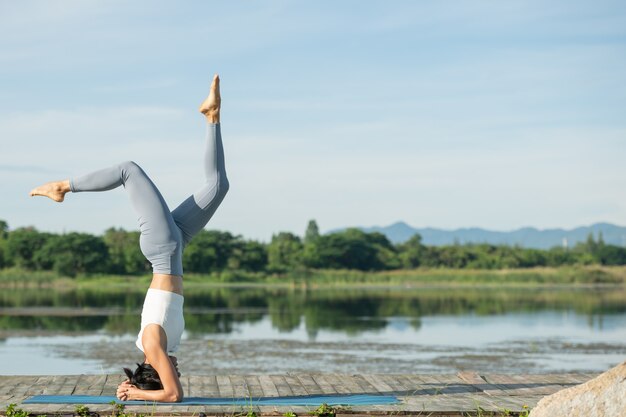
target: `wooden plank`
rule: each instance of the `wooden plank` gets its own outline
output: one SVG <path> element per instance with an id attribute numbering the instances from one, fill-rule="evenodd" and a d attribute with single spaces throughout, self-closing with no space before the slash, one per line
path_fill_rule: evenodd
<path id="1" fill-rule="evenodd" d="M 250 393 L 248 389 L 247 384 L 244 377 L 240 375 L 231 375 L 229 377 L 231 381 L 233 388 L 235 397 L 240 398 L 250 398 Z"/>
<path id="2" fill-rule="evenodd" d="M 480 376 L 478 372 L 472 371 L 457 372 L 457 376 L 463 381 L 471 386 L 475 388 L 476 391 L 481 392 L 485 385 L 486 385 L 486 381 Z"/>
<path id="3" fill-rule="evenodd" d="M 103 393 L 107 378 L 106 373 L 101 375 L 94 375 L 90 381 L 90 385 L 87 389 L 87 395 L 94 395 L 99 396 Z"/>
<path id="4" fill-rule="evenodd" d="M 359 393 L 376 394 L 378 391 L 370 382 L 365 379 L 363 375 L 359 374 L 355 374 L 351 376 L 353 380 L 359 387 Z"/>
<path id="5" fill-rule="evenodd" d="M 299 396 L 304 396 L 308 395 L 308 393 L 306 389 L 302 384 L 295 376 L 289 375 L 285 375 L 284 378 L 286 382 L 291 389 L 292 393 L 292 395 Z"/>
<path id="6" fill-rule="evenodd" d="M 311 376 L 307 374 L 296 374 L 295 376 L 305 389 L 308 395 L 318 395 L 324 393 Z"/>
<path id="7" fill-rule="evenodd" d="M 418 392 L 423 388 L 424 384 L 422 380 L 418 378 L 414 378 L 413 375 L 397 375 L 396 380 L 399 384 L 399 386 L 403 388 L 403 395 L 414 395 L 414 393 Z"/>
<path id="8" fill-rule="evenodd" d="M 48 381 L 48 383 L 45 387 L 42 393 L 42 395 L 55 395 L 58 391 L 60 387 L 58 383 L 58 378 L 60 378 L 56 376 L 52 376 Z"/>
<path id="9" fill-rule="evenodd" d="M 283 376 L 279 375 L 270 375 L 270 377 L 276 388 L 278 392 L 279 396 L 292 396 L 293 392 L 291 388 Z"/>
<path id="10" fill-rule="evenodd" d="M 336 378 L 340 380 L 344 386 L 348 389 L 350 394 L 357 394 L 361 392 L 361 388 L 359 384 L 357 383 L 352 375 L 340 374 L 333 374 Z"/>
<path id="11" fill-rule="evenodd" d="M 350 394 L 351 390 L 345 385 L 343 380 L 336 374 L 325 374 L 324 379 L 328 382 L 337 393 L 342 394 Z"/>
<path id="12" fill-rule="evenodd" d="M 217 382 L 217 378 L 214 374 L 209 376 L 202 376 L 202 391 L 201 396 L 214 397 L 220 397 L 219 387 Z"/>
<path id="13" fill-rule="evenodd" d="M 543 396 L 550 395 L 558 391 L 559 391 L 565 387 L 559 383 L 554 382 L 554 381 L 550 376 L 542 375 L 535 375 L 531 384 L 527 382 L 527 385 L 531 388 L 530 393 L 533 395 L 541 395 Z"/>
<path id="14" fill-rule="evenodd" d="M 507 375 L 510 381 L 512 381 L 517 384 L 515 389 L 510 392 L 510 395 L 529 397 L 536 396 L 543 396 L 542 394 L 537 392 L 536 388 L 538 385 L 531 382 L 526 378 L 516 375 Z"/>
<path id="15" fill-rule="evenodd" d="M 101 395 L 116 395 L 117 387 L 124 381 L 128 379 L 125 375 L 115 374 L 110 374 L 106 376 L 106 379 L 103 385 Z"/>
<path id="16" fill-rule="evenodd" d="M 73 395 L 86 395 L 88 390 L 90 381 L 89 380 L 89 376 L 85 375 L 80 375 L 76 381 L 74 385 L 74 390 L 70 393 Z"/>
<path id="17" fill-rule="evenodd" d="M 513 396 L 524 395 L 528 393 L 529 386 L 516 380 L 510 375 L 491 374 L 490 382 L 499 384 L 508 396 Z"/>
<path id="18" fill-rule="evenodd" d="M 457 375 L 435 375 L 431 377 L 439 381 L 442 386 L 442 393 L 446 395 L 455 394 L 468 394 L 477 392 L 481 392 L 478 389 L 468 384 Z"/>
<path id="19" fill-rule="evenodd" d="M 277 388 L 269 375 L 260 375 L 259 379 L 265 397 L 276 397 L 280 395 Z"/>
<path id="20" fill-rule="evenodd" d="M 500 397 L 508 395 L 508 388 L 502 384 L 497 383 L 498 378 L 498 374 L 486 374 L 481 377 L 487 382 L 487 386 L 482 390 L 489 395 L 496 397 L 496 396 Z"/>
<path id="21" fill-rule="evenodd" d="M 564 374 L 559 374 L 563 379 L 565 381 L 568 383 L 575 384 L 581 384 L 586 382 L 590 380 L 589 376 L 586 375 L 582 373 L 568 373 Z M 522 377 L 526 376 L 522 374 L 518 374 L 518 376 Z"/>
<path id="22" fill-rule="evenodd" d="M 19 396 L 23 396 L 29 390 L 36 380 L 31 376 L 18 376 L 14 377 L 12 386 L 10 386 L 10 390 L 6 393 L 11 393 L 12 395 Z"/>
<path id="23" fill-rule="evenodd" d="M 393 392 L 393 388 L 381 379 L 380 375 L 374 374 L 363 374 L 362 377 L 374 387 L 379 393 L 384 394 L 388 394 Z"/>
<path id="24" fill-rule="evenodd" d="M 256 398 L 263 397 L 264 395 L 262 387 L 258 377 L 259 376 L 253 375 L 249 376 L 245 376 L 244 378 L 248 388 L 251 397 Z"/>
<path id="25" fill-rule="evenodd" d="M 109 416 L 111 415 L 114 408 L 111 404 L 91 404 L 93 405 L 89 405 L 89 407 L 90 411 L 99 413 L 100 414 L 104 416 Z"/>
<path id="26" fill-rule="evenodd" d="M 314 374 L 316 375 L 311 375 L 314 380 L 318 386 L 319 386 L 323 393 L 324 394 L 337 394 L 337 392 L 329 382 L 323 374 Z"/>
<path id="27" fill-rule="evenodd" d="M 187 406 L 185 410 L 184 411 L 185 414 L 190 415 L 198 416 L 200 413 L 204 413 L 205 411 L 205 406 L 197 405 L 199 406 Z"/>
<path id="28" fill-rule="evenodd" d="M 229 398 L 234 398 L 234 390 L 230 380 L 229 376 L 223 375 L 217 375 L 216 378 L 217 384 L 219 389 L 219 393 L 220 397 Z"/>
<path id="29" fill-rule="evenodd" d="M 190 375 L 186 377 L 187 387 L 186 392 L 185 390 L 185 395 L 189 397 L 197 397 L 204 396 L 204 386 L 205 376 Z"/>
<path id="30" fill-rule="evenodd" d="M 410 396 L 423 395 L 431 395 L 437 393 L 438 387 L 432 385 L 439 383 L 435 381 L 433 382 L 429 382 L 425 381 L 418 375 L 410 375 L 408 376 L 412 383 L 413 389 Z"/>
<path id="31" fill-rule="evenodd" d="M 410 391 L 410 386 L 406 386 L 406 381 L 402 381 L 400 375 L 396 374 L 386 374 L 381 376 L 384 382 L 391 386 L 394 392 L 399 395 L 403 395 Z"/>
<path id="32" fill-rule="evenodd" d="M 22 408 L 26 410 L 30 410 L 32 409 L 42 413 L 43 414 L 55 414 L 65 406 L 62 404 L 41 404 L 35 405 L 33 404 L 31 408 L 31 405 L 25 406 L 19 406 Z"/>
<path id="33" fill-rule="evenodd" d="M 32 384 L 26 391 L 23 395 L 29 396 L 38 395 L 42 394 L 45 388 L 45 382 L 50 378 L 44 377 L 36 377 Z"/>
<path id="34" fill-rule="evenodd" d="M 181 375 L 180 377 L 179 375 L 179 379 L 183 393 L 184 396 L 190 396 L 189 376 L 185 375 Z"/>
<path id="35" fill-rule="evenodd" d="M 413 389 L 407 391 L 403 390 L 404 386 L 395 378 L 392 380 L 388 380 L 389 384 L 400 395 L 440 395 L 445 387 L 438 379 L 434 378 L 430 375 L 412 375 L 410 379 L 411 379 Z"/>

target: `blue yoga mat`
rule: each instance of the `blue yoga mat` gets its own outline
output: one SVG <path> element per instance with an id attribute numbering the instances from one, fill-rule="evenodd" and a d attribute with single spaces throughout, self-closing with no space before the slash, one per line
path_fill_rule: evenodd
<path id="1" fill-rule="evenodd" d="M 320 395 L 308 396 L 233 398 L 217 398 L 195 397 L 184 398 L 182 402 L 175 404 L 188 405 L 240 405 L 244 406 L 255 405 L 282 405 L 305 406 L 318 406 L 322 404 L 351 406 L 356 405 L 371 405 L 396 404 L 400 402 L 395 396 L 387 395 L 354 394 L 356 395 Z M 162 403 L 142 400 L 120 401 L 114 396 L 67 395 L 36 395 L 25 400 L 22 404 L 107 404 L 113 401 L 120 404 L 135 405 L 155 404 L 160 405 L 172 405 L 172 403 Z"/>

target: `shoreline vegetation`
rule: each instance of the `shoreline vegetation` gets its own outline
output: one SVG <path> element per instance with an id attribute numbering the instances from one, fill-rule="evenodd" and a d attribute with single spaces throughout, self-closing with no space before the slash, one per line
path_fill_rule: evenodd
<path id="1" fill-rule="evenodd" d="M 574 247 L 555 247 L 546 250 L 484 243 L 457 244 L 442 246 L 424 245 L 420 235 L 416 234 L 405 242 L 394 244 L 383 234 L 376 232 L 369 233 L 355 228 L 320 235 L 316 221 L 310 220 L 303 237 L 287 232 L 276 233 L 268 243 L 251 240 L 224 231 L 202 230 L 192 239 L 183 252 L 183 264 L 186 286 L 226 285 L 271 285 L 311 287 L 319 286 L 476 285 L 626 285 L 626 247 L 605 244 L 601 233 L 597 236 L 589 235 L 586 241 L 577 243 Z M 101 236 L 74 232 L 59 234 L 41 232 L 31 227 L 10 230 L 7 222 L 0 220 L 0 286 L 40 286 L 44 285 L 87 286 L 137 285 L 143 281 L 150 282 L 151 268 L 138 246 L 140 232 L 110 228 Z"/>
<path id="2" fill-rule="evenodd" d="M 603 286 L 626 287 L 626 266 L 575 266 L 573 267 L 547 267 L 492 270 L 476 270 L 445 268 L 434 269 L 424 268 L 405 270 L 375 271 L 377 272 L 350 270 L 301 270 L 284 273 L 271 273 L 240 271 L 225 271 L 208 274 L 189 273 L 184 278 L 186 288 L 218 286 L 248 287 L 265 286 L 308 288 L 345 287 L 386 287 L 403 286 L 407 287 L 502 286 Z M 14 267 L 0 270 L 0 288 L 33 287 L 96 288 L 131 287 L 136 288 L 138 284 L 150 285 L 151 274 L 131 275 L 105 274 L 101 273 L 81 274 L 74 277 L 68 277 L 54 271 L 34 271 Z"/>

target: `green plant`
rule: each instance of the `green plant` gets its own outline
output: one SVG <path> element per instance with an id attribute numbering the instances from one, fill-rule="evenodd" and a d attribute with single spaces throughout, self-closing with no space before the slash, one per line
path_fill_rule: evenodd
<path id="1" fill-rule="evenodd" d="M 293 412 L 290 411 L 285 413 L 284 412 L 283 417 L 297 417 L 297 414 Z"/>
<path id="2" fill-rule="evenodd" d="M 257 413 L 250 408 L 252 407 L 250 404 L 248 411 L 243 411 L 239 413 L 235 414 L 232 414 L 233 417 L 257 417 Z"/>
<path id="3" fill-rule="evenodd" d="M 29 416 L 29 412 L 25 411 L 26 410 L 19 409 L 15 403 L 12 403 L 7 406 L 7 408 L 5 412 L 6 417 L 27 417 Z"/>
<path id="4" fill-rule="evenodd" d="M 75 408 L 75 414 L 80 417 L 89 417 L 91 413 L 88 407 L 84 405 L 77 405 Z"/>
<path id="5" fill-rule="evenodd" d="M 125 405 L 121 403 L 117 403 L 117 402 L 113 400 L 113 401 L 109 402 L 109 404 L 113 405 L 114 408 L 112 413 L 112 417 L 145 417 L 145 415 L 143 414 L 131 413 L 127 413 L 123 410 L 125 410 Z"/>
<path id="6" fill-rule="evenodd" d="M 327 403 L 323 403 L 316 409 L 308 413 L 310 414 L 319 417 L 335 417 L 336 413 L 336 411 L 334 407 L 328 405 Z"/>
<path id="7" fill-rule="evenodd" d="M 523 410 L 519 413 L 519 417 L 529 417 L 530 413 L 530 409 L 528 405 L 523 405 Z"/>
<path id="8" fill-rule="evenodd" d="M 114 401 L 109 402 L 109 404 L 113 405 L 114 408 L 112 414 L 113 417 L 118 417 L 125 416 L 124 409 L 125 409 L 125 405 L 121 403 L 117 403 L 117 402 L 113 400 Z"/>

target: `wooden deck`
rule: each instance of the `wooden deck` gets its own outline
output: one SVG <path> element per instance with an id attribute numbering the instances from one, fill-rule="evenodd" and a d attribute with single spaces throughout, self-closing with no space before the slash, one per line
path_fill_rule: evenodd
<path id="1" fill-rule="evenodd" d="M 367 393 L 397 395 L 401 401 L 399 405 L 360 406 L 337 410 L 337 414 L 366 415 L 458 416 L 475 415 L 478 408 L 501 415 L 504 409 L 520 413 L 524 406 L 532 407 L 544 396 L 591 379 L 595 374 L 506 375 L 465 372 L 455 375 L 392 374 L 309 374 L 181 376 L 186 397 L 265 397 L 334 394 L 348 394 Z M 67 375 L 61 376 L 0 376 L 0 414 L 4 414 L 8 404 L 15 403 L 22 409 L 34 415 L 57 414 L 70 415 L 74 413 L 76 405 L 43 404 L 21 405 L 22 401 L 33 395 L 114 395 L 117 386 L 125 378 L 121 375 Z M 174 404 L 163 406 L 127 406 L 125 411 L 155 415 L 184 415 L 233 416 L 253 410 L 260 415 L 282 415 L 290 410 L 300 416 L 307 416 L 315 407 L 237 406 L 183 406 Z M 103 415 L 110 415 L 113 411 L 113 405 L 87 405 L 90 411 Z"/>

